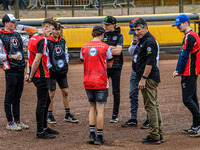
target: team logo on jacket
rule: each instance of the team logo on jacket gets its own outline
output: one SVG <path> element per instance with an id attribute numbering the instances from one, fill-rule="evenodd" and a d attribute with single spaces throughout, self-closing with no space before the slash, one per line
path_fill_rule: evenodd
<path id="1" fill-rule="evenodd" d="M 97 53 L 97 49 L 95 48 L 90 48 L 89 51 L 89 55 L 91 56 L 95 56 Z"/>
<path id="2" fill-rule="evenodd" d="M 19 44 L 19 43 L 16 37 L 12 37 L 11 40 L 12 46 L 16 48 L 18 48 Z"/>
<path id="3" fill-rule="evenodd" d="M 60 60 L 57 61 L 57 65 L 59 68 L 63 68 L 64 66 L 64 61 L 60 59 Z"/>
<path id="4" fill-rule="evenodd" d="M 117 40 L 117 36 L 113 36 L 113 40 L 116 41 Z"/>
<path id="5" fill-rule="evenodd" d="M 62 48 L 58 46 L 56 46 L 54 50 L 55 50 L 56 55 L 59 56 L 62 54 Z"/>

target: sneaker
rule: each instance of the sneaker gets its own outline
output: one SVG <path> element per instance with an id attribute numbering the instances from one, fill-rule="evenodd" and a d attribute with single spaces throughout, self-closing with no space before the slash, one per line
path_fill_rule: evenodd
<path id="1" fill-rule="evenodd" d="M 94 144 L 96 137 L 95 132 L 90 132 L 89 141 L 90 144 Z"/>
<path id="2" fill-rule="evenodd" d="M 148 129 L 149 127 L 149 120 L 147 120 L 142 124 L 141 129 Z"/>
<path id="3" fill-rule="evenodd" d="M 185 134 L 193 134 L 197 131 L 198 127 L 194 127 L 192 126 L 188 129 L 182 130 L 182 133 Z"/>
<path id="4" fill-rule="evenodd" d="M 110 120 L 110 123 L 115 123 L 119 121 L 118 117 L 115 115 L 114 114 Z"/>
<path id="5" fill-rule="evenodd" d="M 48 132 L 44 131 L 41 133 L 37 133 L 37 138 L 46 139 L 50 139 L 55 138 L 55 135 L 47 133 Z"/>
<path id="6" fill-rule="evenodd" d="M 29 126 L 24 124 L 23 122 L 15 122 L 17 126 L 22 128 L 23 129 L 29 129 Z"/>
<path id="7" fill-rule="evenodd" d="M 59 132 L 48 127 L 46 128 L 48 129 L 43 130 L 50 134 L 59 134 Z"/>
<path id="8" fill-rule="evenodd" d="M 102 135 L 98 135 L 100 136 L 97 136 L 95 141 L 94 144 L 97 145 L 101 145 L 105 143 L 105 142 Z"/>
<path id="9" fill-rule="evenodd" d="M 56 120 L 55 120 L 53 115 L 48 115 L 47 120 L 48 123 L 55 124 L 57 123 Z"/>
<path id="10" fill-rule="evenodd" d="M 145 144 L 161 144 L 161 141 L 156 139 L 151 138 L 148 134 L 148 136 L 146 138 L 142 139 L 142 143 Z"/>
<path id="11" fill-rule="evenodd" d="M 72 116 L 74 115 L 69 114 L 67 115 L 66 115 L 64 120 L 68 122 L 76 123 L 80 121 Z"/>
<path id="12" fill-rule="evenodd" d="M 131 119 L 129 120 L 124 124 L 122 124 L 122 127 L 137 126 L 137 120 L 135 119 Z"/>
<path id="13" fill-rule="evenodd" d="M 8 123 L 6 127 L 7 130 L 17 131 L 21 131 L 22 129 L 22 128 L 14 123 Z"/>
<path id="14" fill-rule="evenodd" d="M 198 127 L 194 133 L 194 129 L 193 128 L 193 133 L 190 134 L 191 137 L 199 137 L 200 135 L 200 127 Z"/>
<path id="15" fill-rule="evenodd" d="M 163 137 L 161 135 L 160 139 L 161 143 L 164 143 L 165 142 Z"/>

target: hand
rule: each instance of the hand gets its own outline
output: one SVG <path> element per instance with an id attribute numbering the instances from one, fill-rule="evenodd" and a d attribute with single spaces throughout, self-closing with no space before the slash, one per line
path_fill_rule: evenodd
<path id="1" fill-rule="evenodd" d="M 133 43 L 135 43 L 135 45 L 138 41 L 138 37 L 134 35 L 132 39 Z"/>
<path id="2" fill-rule="evenodd" d="M 180 76 L 182 74 L 178 74 L 178 71 L 174 71 L 173 74 L 173 78 L 177 77 L 175 76 Z"/>
<path id="3" fill-rule="evenodd" d="M 19 54 L 13 55 L 12 53 L 11 58 L 11 59 L 18 60 L 22 59 L 21 58 L 21 55 Z"/>
<path id="4" fill-rule="evenodd" d="M 29 79 L 29 74 L 26 74 L 24 80 L 25 81 L 27 82 Z"/>
<path id="5" fill-rule="evenodd" d="M 32 82 L 32 78 L 29 77 L 27 81 L 29 83 L 31 83 Z"/>
<path id="6" fill-rule="evenodd" d="M 141 90 L 145 88 L 146 80 L 147 79 L 142 78 L 141 79 L 138 85 L 138 89 Z"/>

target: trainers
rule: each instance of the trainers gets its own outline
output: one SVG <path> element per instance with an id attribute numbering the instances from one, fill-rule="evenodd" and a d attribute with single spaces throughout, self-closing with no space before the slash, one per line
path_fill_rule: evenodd
<path id="1" fill-rule="evenodd" d="M 94 144 L 96 137 L 95 132 L 90 132 L 89 141 L 90 144 Z"/>
<path id="2" fill-rule="evenodd" d="M 47 133 L 48 132 L 44 131 L 41 133 L 37 133 L 37 138 L 48 139 L 56 138 L 55 137 L 55 135 Z"/>
<path id="3" fill-rule="evenodd" d="M 101 145 L 105 143 L 105 142 L 102 135 L 98 135 L 100 136 L 97 136 L 95 141 L 94 144 L 97 145 Z"/>
<path id="4" fill-rule="evenodd" d="M 194 130 L 195 128 L 193 127 L 193 132 L 190 134 L 191 137 L 197 137 L 200 136 L 200 127 L 199 127 L 196 130 Z M 195 132 L 194 132 L 195 131 Z"/>
<path id="5" fill-rule="evenodd" d="M 59 134 L 59 132 L 48 127 L 43 131 L 45 131 L 50 134 Z"/>
<path id="6" fill-rule="evenodd" d="M 119 121 L 118 117 L 115 115 L 114 114 L 110 120 L 110 123 L 115 123 Z"/>
<path id="7" fill-rule="evenodd" d="M 160 139 L 161 143 L 164 143 L 165 142 L 163 137 L 161 135 Z"/>
<path id="8" fill-rule="evenodd" d="M 55 124 L 57 123 L 56 120 L 55 120 L 53 115 L 48 115 L 47 120 L 48 123 Z"/>
<path id="9" fill-rule="evenodd" d="M 148 136 L 146 138 L 142 139 L 142 143 L 145 144 L 161 144 L 161 141 L 156 139 L 151 138 L 148 134 Z"/>
<path id="10" fill-rule="evenodd" d="M 14 131 L 21 131 L 23 129 L 21 127 L 17 125 L 13 122 L 14 123 L 8 123 L 6 127 L 6 129 Z"/>
<path id="11" fill-rule="evenodd" d="M 23 129 L 29 129 L 29 126 L 24 124 L 23 122 L 17 121 L 19 122 L 15 122 L 17 126 L 22 128 Z"/>
<path id="12" fill-rule="evenodd" d="M 67 121 L 74 123 L 76 123 L 80 121 L 72 116 L 74 115 L 69 114 L 67 115 L 66 115 L 64 120 Z"/>
<path id="13" fill-rule="evenodd" d="M 188 129 L 182 130 L 182 133 L 185 134 L 193 134 L 197 131 L 198 127 L 194 127 L 192 126 Z"/>
<path id="14" fill-rule="evenodd" d="M 148 129 L 149 127 L 149 120 L 147 120 L 142 124 L 141 129 Z"/>
<path id="15" fill-rule="evenodd" d="M 135 119 L 131 119 L 129 120 L 124 124 L 122 124 L 122 128 L 123 127 L 136 126 L 137 124 L 137 120 Z"/>

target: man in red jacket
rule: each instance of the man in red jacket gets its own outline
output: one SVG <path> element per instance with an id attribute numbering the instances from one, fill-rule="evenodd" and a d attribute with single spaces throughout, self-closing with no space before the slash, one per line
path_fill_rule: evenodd
<path id="1" fill-rule="evenodd" d="M 182 133 L 190 134 L 190 136 L 200 136 L 200 116 L 198 99 L 197 94 L 197 78 L 199 73 L 200 67 L 199 63 L 200 61 L 200 39 L 197 33 L 191 30 L 190 25 L 190 19 L 187 15 L 183 14 L 177 16 L 175 22 L 175 24 L 171 26 L 176 26 L 179 30 L 185 34 L 182 45 L 177 65 L 176 70 L 173 74 L 174 79 L 177 76 L 181 76 L 182 94 L 183 102 L 185 106 L 189 109 L 193 116 L 193 123 L 191 127 L 182 131 Z"/>

